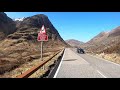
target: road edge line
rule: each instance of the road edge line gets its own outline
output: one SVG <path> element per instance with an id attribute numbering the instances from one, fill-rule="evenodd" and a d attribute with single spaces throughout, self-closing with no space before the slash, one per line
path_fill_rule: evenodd
<path id="1" fill-rule="evenodd" d="M 115 63 L 106 59 L 99 57 L 89 54 L 87 54 L 87 55 L 100 59 L 104 61 L 109 62 L 116 65 L 120 66 L 120 64 Z"/>
<path id="2" fill-rule="evenodd" d="M 65 51 L 66 50 L 65 48 L 63 56 L 61 61 L 55 74 L 53 78 L 57 78 L 56 77 L 60 69 L 60 67 L 62 63 L 64 57 Z"/>

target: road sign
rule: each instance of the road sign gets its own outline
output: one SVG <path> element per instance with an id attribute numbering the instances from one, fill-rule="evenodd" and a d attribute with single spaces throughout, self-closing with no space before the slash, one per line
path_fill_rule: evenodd
<path id="1" fill-rule="evenodd" d="M 40 41 L 41 41 L 41 60 L 43 61 L 42 57 L 43 47 L 43 41 L 48 41 L 48 37 L 46 33 L 46 30 L 43 24 L 42 26 L 39 33 L 38 34 L 37 40 Z M 44 66 L 43 65 L 43 67 L 44 67 Z"/>
<path id="2" fill-rule="evenodd" d="M 46 30 L 44 25 L 42 25 L 42 28 L 41 28 L 39 33 L 42 34 L 46 34 Z"/>
<path id="3" fill-rule="evenodd" d="M 48 41 L 48 36 L 46 34 L 46 30 L 44 25 L 42 25 L 42 26 L 39 33 L 38 32 L 38 36 L 37 40 L 40 41 Z"/>
<path id="4" fill-rule="evenodd" d="M 48 41 L 48 36 L 43 34 L 38 34 L 38 36 L 37 40 L 40 41 Z"/>

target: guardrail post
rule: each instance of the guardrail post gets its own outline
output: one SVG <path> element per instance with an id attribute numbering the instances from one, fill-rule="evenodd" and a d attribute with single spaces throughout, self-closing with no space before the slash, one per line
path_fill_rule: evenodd
<path id="1" fill-rule="evenodd" d="M 43 70 L 45 70 L 45 65 L 43 65 Z"/>

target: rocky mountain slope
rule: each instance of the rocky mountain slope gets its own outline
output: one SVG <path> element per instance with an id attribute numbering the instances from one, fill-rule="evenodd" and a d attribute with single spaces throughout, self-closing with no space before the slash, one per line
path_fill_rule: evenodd
<path id="1" fill-rule="evenodd" d="M 0 12 L 0 40 L 2 40 L 8 35 L 15 32 L 16 30 L 16 26 L 14 21 L 10 18 L 3 12 Z"/>
<path id="2" fill-rule="evenodd" d="M 102 32 L 86 43 L 80 46 L 85 49 L 85 51 L 92 54 L 96 56 L 97 55 L 99 57 L 103 58 L 107 60 L 109 60 L 116 63 L 120 64 L 120 26 L 108 32 Z"/>
<path id="3" fill-rule="evenodd" d="M 46 43 L 45 41 L 46 45 L 48 43 L 54 44 L 55 43 L 59 45 L 66 45 L 65 41 L 62 39 L 58 32 L 49 20 L 48 17 L 42 14 L 38 15 L 37 15 L 30 17 L 25 18 L 22 22 L 16 23 L 17 25 L 16 24 L 17 28 L 17 32 L 15 32 L 15 33 L 8 36 L 8 38 L 14 39 L 18 39 L 20 38 L 30 40 L 36 41 L 37 39 L 37 35 L 39 31 L 43 24 L 46 28 L 47 34 L 49 38 L 49 41 Z"/>
<path id="4" fill-rule="evenodd" d="M 78 47 L 83 44 L 85 43 L 74 39 L 68 39 L 70 40 L 66 40 L 66 44 L 67 43 L 72 46 L 74 47 Z"/>
<path id="5" fill-rule="evenodd" d="M 102 32 L 86 43 L 81 47 L 83 47 L 90 52 L 97 53 L 104 53 L 102 52 L 107 53 L 119 53 L 120 55 L 120 27 L 118 27 L 114 29 L 109 32 Z"/>
<path id="6" fill-rule="evenodd" d="M 66 46 L 68 46 L 66 42 L 62 39 L 58 32 L 52 24 L 46 15 L 41 14 L 25 18 L 23 21 L 15 21 L 15 22 L 11 19 L 4 13 L 0 13 L 0 31 L 3 33 L 0 33 L 6 35 L 2 40 L 0 44 L 0 74 L 2 74 L 7 71 L 10 71 L 15 68 L 19 66 L 24 63 L 40 58 L 40 42 L 37 41 L 37 37 L 38 33 L 39 32 L 42 25 L 43 25 L 43 23 L 46 28 L 47 33 L 49 41 L 43 43 L 43 57 L 49 54 L 46 54 L 50 52 L 55 52 L 61 49 Z"/>

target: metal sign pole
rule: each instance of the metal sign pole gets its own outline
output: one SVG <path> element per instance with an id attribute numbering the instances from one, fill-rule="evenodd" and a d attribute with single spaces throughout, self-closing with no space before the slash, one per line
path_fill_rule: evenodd
<path id="1" fill-rule="evenodd" d="M 38 34 L 37 40 L 40 41 L 41 41 L 41 61 L 43 61 L 43 41 L 48 41 L 48 36 L 46 34 L 46 30 L 43 24 L 42 26 L 39 33 Z M 45 66 L 43 66 L 43 69 L 45 69 Z M 39 20 L 38 19 L 38 21 L 39 21 Z"/>
<path id="2" fill-rule="evenodd" d="M 41 61 L 43 61 L 42 55 L 43 51 L 43 41 L 41 41 Z"/>
<path id="3" fill-rule="evenodd" d="M 43 61 L 43 41 L 41 41 L 41 61 Z M 45 70 L 45 66 L 43 66 L 43 70 Z"/>

